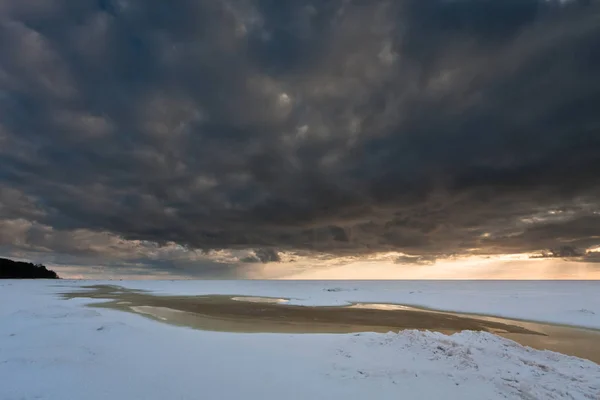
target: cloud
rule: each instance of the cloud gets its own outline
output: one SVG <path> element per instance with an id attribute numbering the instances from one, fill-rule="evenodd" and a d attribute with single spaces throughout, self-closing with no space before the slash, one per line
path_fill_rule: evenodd
<path id="1" fill-rule="evenodd" d="M 402 256 L 398 256 L 395 261 L 398 264 L 406 264 L 427 265 L 432 265 L 436 263 L 436 257 L 432 256 L 410 256 L 404 255 Z"/>
<path id="2" fill-rule="evenodd" d="M 260 261 L 276 261 L 277 251 L 302 251 L 341 257 L 393 251 L 433 258 L 446 254 L 528 252 L 568 243 L 584 248 L 597 244 L 600 176 L 599 116 L 594 105 L 600 101 L 598 3 L 521 0 L 401 1 L 298 1 L 294 2 L 186 0 L 170 3 L 154 0 L 80 0 L 75 7 L 63 1 L 31 2 L 7 0 L 0 5 L 0 215 L 5 224 L 27 224 L 30 245 L 66 254 L 79 254 L 82 232 L 145 245 L 138 250 L 109 247 L 116 258 L 141 257 L 172 245 L 195 251 L 264 249 L 253 255 Z M 564 218 L 550 213 L 565 209 Z"/>
<path id="3" fill-rule="evenodd" d="M 241 260 L 242 262 L 253 263 L 261 262 L 262 263 L 276 262 L 280 262 L 281 258 L 278 252 L 272 249 L 267 248 L 265 249 L 260 249 L 254 250 L 253 254 L 242 258 Z"/>
<path id="4" fill-rule="evenodd" d="M 541 253 L 531 256 L 531 258 L 538 259 L 543 259 L 560 258 L 566 261 L 572 261 L 586 263 L 600 263 L 600 253 L 597 246 L 586 251 L 573 246 L 564 245 L 557 248 L 542 251 Z"/>
<path id="5" fill-rule="evenodd" d="M 572 246 L 565 245 L 557 248 L 544 251 L 541 254 L 532 256 L 532 258 L 568 258 L 581 257 L 583 256 L 582 252 L 578 249 Z"/>

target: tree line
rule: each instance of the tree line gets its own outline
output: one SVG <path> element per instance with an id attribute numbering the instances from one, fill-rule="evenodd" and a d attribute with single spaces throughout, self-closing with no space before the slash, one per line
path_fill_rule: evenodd
<path id="1" fill-rule="evenodd" d="M 0 279 L 59 279 L 59 277 L 54 271 L 47 269 L 44 265 L 10 260 L 8 259 L 0 258 Z"/>

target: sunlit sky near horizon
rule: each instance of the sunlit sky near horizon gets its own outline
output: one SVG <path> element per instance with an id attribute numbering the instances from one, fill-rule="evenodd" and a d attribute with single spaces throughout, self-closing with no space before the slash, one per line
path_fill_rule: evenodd
<path id="1" fill-rule="evenodd" d="M 502 256 L 480 256 L 460 257 L 450 260 L 439 260 L 434 264 L 419 265 L 411 264 L 401 264 L 383 260 L 344 262 L 315 264 L 307 261 L 291 266 L 285 263 L 251 264 L 244 267 L 243 272 L 234 278 L 241 279 L 280 279 L 325 280 L 352 279 L 363 280 L 377 279 L 430 280 L 562 280 L 600 280 L 600 267 L 595 263 L 577 262 L 559 259 L 531 259 L 526 255 L 504 255 Z M 153 274 L 144 267 L 118 269 L 99 266 L 58 266 L 54 268 L 63 279 L 185 279 L 220 278 L 219 274 L 211 275 L 194 275 L 195 269 L 192 265 L 188 270 L 171 270 Z"/>

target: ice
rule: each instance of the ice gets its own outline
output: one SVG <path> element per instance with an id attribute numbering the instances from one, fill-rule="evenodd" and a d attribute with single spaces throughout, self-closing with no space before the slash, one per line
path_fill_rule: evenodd
<path id="1" fill-rule="evenodd" d="M 32 281 L 0 283 L 0 399 L 88 400 L 234 399 L 491 399 L 600 399 L 600 366 L 588 361 L 551 352 L 534 350 L 487 333 L 463 332 L 450 336 L 435 333 L 411 331 L 385 334 L 307 335 L 216 333 L 172 326 L 137 315 L 109 309 L 85 307 L 86 299 L 62 300 L 57 294 L 90 282 L 60 282 Z M 545 298 L 558 309 L 542 315 L 544 319 L 564 319 L 570 309 L 579 318 L 597 318 L 597 299 L 591 293 L 599 284 L 555 285 L 527 283 L 487 285 L 477 291 L 478 283 L 426 284 L 400 282 L 336 283 L 336 287 L 357 289 L 344 291 L 324 291 L 330 283 L 278 282 L 123 282 L 125 286 L 175 294 L 215 293 L 278 298 L 302 298 L 322 301 L 405 302 L 409 291 L 420 292 L 417 304 L 461 309 L 460 304 L 471 306 L 465 311 L 475 311 L 483 305 L 468 302 L 485 302 L 512 316 L 539 317 L 500 303 L 517 293 L 528 301 L 527 310 L 541 310 Z M 581 313 L 582 308 L 596 313 Z"/>
<path id="2" fill-rule="evenodd" d="M 256 303 L 279 304 L 284 304 L 290 302 L 286 299 L 272 298 L 268 297 L 246 296 L 235 296 L 237 297 L 232 297 L 231 300 L 238 301 Z"/>

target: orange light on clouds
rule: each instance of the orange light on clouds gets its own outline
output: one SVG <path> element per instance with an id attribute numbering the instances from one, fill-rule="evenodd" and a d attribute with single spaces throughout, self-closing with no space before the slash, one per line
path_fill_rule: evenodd
<path id="1" fill-rule="evenodd" d="M 283 264 L 267 264 L 260 272 L 261 278 L 296 279 L 359 279 L 363 280 L 376 279 L 470 280 L 587 280 L 600 279 L 600 263 L 590 263 L 571 261 L 560 259 L 532 259 L 527 255 L 502 255 L 500 256 L 474 256 L 441 260 L 431 265 L 400 264 L 387 261 L 360 261 L 352 262 L 341 265 L 315 265 L 304 268 L 295 267 L 296 271 L 286 275 L 284 270 L 287 266 Z M 260 278 L 258 275 L 251 278 Z"/>

